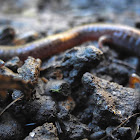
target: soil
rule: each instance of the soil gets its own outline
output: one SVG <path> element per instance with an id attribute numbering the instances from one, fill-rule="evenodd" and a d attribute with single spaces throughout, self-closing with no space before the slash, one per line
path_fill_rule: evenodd
<path id="1" fill-rule="evenodd" d="M 139 74 L 138 67 L 139 59 L 135 56 L 131 56 L 125 52 L 119 52 L 112 49 L 107 45 L 101 50 L 98 49 L 98 43 L 91 41 L 78 46 L 57 55 L 51 57 L 43 61 L 29 57 L 24 63 L 16 56 L 3 64 L 2 60 L 0 64 L 0 85 L 0 113 L 0 138 L 2 140 L 59 140 L 72 140 L 97 140 L 102 139 L 113 140 L 133 140 L 140 139 L 140 83 L 136 83 L 134 88 L 129 88 L 129 78 L 132 73 Z M 66 0 L 29 0 L 10 0 L 0 0 L 0 44 L 8 45 L 23 44 L 57 33 L 64 31 L 76 26 L 85 24 L 101 22 L 106 23 L 122 24 L 131 26 L 136 28 L 140 28 L 140 1 L 136 0 L 125 0 L 121 1 L 115 0 Z M 3 109 L 10 103 L 19 98 L 21 99 L 14 103 L 3 113 Z M 23 96 L 26 98 L 21 98 Z"/>

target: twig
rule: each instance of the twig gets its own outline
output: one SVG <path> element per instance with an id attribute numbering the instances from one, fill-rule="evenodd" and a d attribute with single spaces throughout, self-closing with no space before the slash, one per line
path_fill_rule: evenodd
<path id="1" fill-rule="evenodd" d="M 8 105 L 0 112 L 0 116 L 11 106 L 16 102 L 25 96 L 23 94 L 22 96 L 18 98 L 13 101 Z"/>
<path id="2" fill-rule="evenodd" d="M 140 113 L 136 113 L 130 116 L 119 125 L 111 132 L 111 134 L 118 130 L 121 126 L 125 124 L 129 119 L 137 115 L 140 115 Z M 102 138 L 99 140 L 105 140 L 103 139 L 107 138 L 107 135 Z"/>

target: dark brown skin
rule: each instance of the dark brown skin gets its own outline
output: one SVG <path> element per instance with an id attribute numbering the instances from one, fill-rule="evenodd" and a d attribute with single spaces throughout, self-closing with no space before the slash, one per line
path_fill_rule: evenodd
<path id="1" fill-rule="evenodd" d="M 32 56 L 36 58 L 44 59 L 58 53 L 71 48 L 77 45 L 79 45 L 87 41 L 96 40 L 97 40 L 102 36 L 108 36 L 101 42 L 108 42 L 114 44 L 117 46 L 121 47 L 121 50 L 129 51 L 134 54 L 140 57 L 140 31 L 137 29 L 130 27 L 121 25 L 105 24 L 88 24 L 90 25 L 85 25 L 74 28 L 65 32 L 47 37 L 24 45 L 18 46 L 0 46 L 0 59 L 7 60 L 14 56 L 19 56 L 21 60 L 25 60 L 28 56 Z"/>

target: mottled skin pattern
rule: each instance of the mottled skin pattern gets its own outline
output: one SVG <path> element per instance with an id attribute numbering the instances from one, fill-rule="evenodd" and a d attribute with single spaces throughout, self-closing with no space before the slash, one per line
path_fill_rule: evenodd
<path id="1" fill-rule="evenodd" d="M 139 58 L 140 54 L 140 31 L 137 29 L 130 27 L 121 25 L 105 24 L 87 24 L 89 25 L 85 25 L 74 28 L 65 32 L 47 37 L 24 45 L 18 46 L 0 46 L 0 58 L 4 60 L 7 60 L 14 56 L 19 56 L 21 60 L 25 60 L 28 56 L 32 56 L 36 58 L 44 59 L 48 57 L 63 51 L 65 50 L 81 44 L 84 42 L 93 40 L 97 40 L 104 35 L 110 38 L 106 40 L 118 47 L 122 50 L 128 51 L 138 56 Z M 103 42 L 106 42 L 105 38 Z"/>

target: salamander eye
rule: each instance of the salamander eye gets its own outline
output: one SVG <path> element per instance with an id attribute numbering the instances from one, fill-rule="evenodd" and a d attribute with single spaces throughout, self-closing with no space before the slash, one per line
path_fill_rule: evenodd
<path id="1" fill-rule="evenodd" d="M 140 78 L 137 74 L 133 73 L 133 75 L 132 73 L 129 79 L 129 87 L 134 88 L 140 88 Z"/>
<path id="2" fill-rule="evenodd" d="M 1 31 L 0 32 L 0 44 L 3 45 L 7 45 L 12 44 L 12 43 L 14 39 L 16 34 L 14 29 L 10 27 L 8 27 L 6 28 Z"/>

